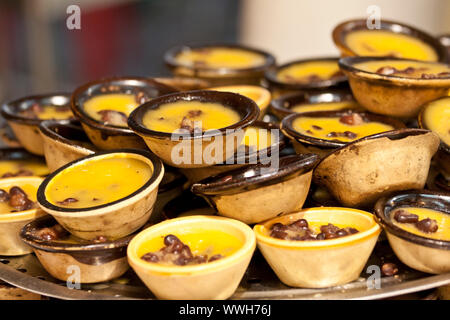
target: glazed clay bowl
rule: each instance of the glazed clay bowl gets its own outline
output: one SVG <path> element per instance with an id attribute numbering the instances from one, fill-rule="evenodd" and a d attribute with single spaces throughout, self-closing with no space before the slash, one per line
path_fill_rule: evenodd
<path id="1" fill-rule="evenodd" d="M 270 220 L 262 224 L 258 224 L 254 226 L 258 247 L 269 264 L 281 281 L 288 286 L 310 288 L 322 288 L 345 284 L 358 279 L 371 254 L 382 228 L 374 220 L 372 213 L 354 209 L 337 207 L 323 207 L 321 208 L 311 208 Z M 344 227 L 348 226 L 358 229 L 358 233 L 334 239 L 322 240 L 300 241 L 279 239 L 270 236 L 270 227 L 276 223 L 288 224 L 300 219 L 305 219 L 309 222 L 316 222 L 321 225 L 333 224 Z"/>
<path id="2" fill-rule="evenodd" d="M 422 31 L 408 25 L 401 23 L 382 19 L 380 22 L 380 28 L 373 28 L 377 30 L 382 30 L 413 37 L 423 42 L 432 48 L 433 48 L 437 56 L 437 61 L 445 62 L 447 57 L 446 51 L 443 45 L 434 37 Z M 351 32 L 363 30 L 368 30 L 368 19 L 357 19 L 343 22 L 334 28 L 332 35 L 333 40 L 335 44 L 340 51 L 342 57 L 353 56 L 358 56 L 346 43 L 346 36 Z"/>
<path id="3" fill-rule="evenodd" d="M 39 127 L 43 142 L 44 142 L 44 153 L 47 165 L 48 165 L 50 172 L 52 172 L 66 164 L 72 161 L 88 155 L 94 153 L 97 148 L 90 142 L 79 121 L 75 120 L 47 120 L 42 122 Z"/>
<path id="4" fill-rule="evenodd" d="M 128 260 L 130 265 L 144 283 L 158 299 L 184 300 L 219 300 L 229 298 L 236 290 L 248 266 L 256 246 L 255 237 L 250 227 L 238 221 L 221 217 L 190 216 L 165 221 L 150 227 L 139 233 L 130 243 L 128 247 Z M 143 247 L 147 241 L 170 234 L 178 236 L 195 232 L 201 232 L 206 234 L 212 231 L 219 231 L 235 237 L 242 243 L 237 250 L 221 259 L 211 262 L 200 264 L 181 266 L 146 262 L 140 258 L 145 252 Z M 214 239 L 208 239 L 214 246 Z"/>
<path id="5" fill-rule="evenodd" d="M 203 196 L 217 210 L 218 214 L 224 216 L 242 221 L 248 224 L 258 223 L 276 216 L 292 212 L 301 208 L 307 197 L 312 177 L 312 171 L 318 161 L 318 156 L 314 154 L 305 154 L 281 157 L 278 164 L 264 165 L 260 164 L 238 169 L 208 178 L 192 185 L 191 189 L 193 193 Z"/>
<path id="6" fill-rule="evenodd" d="M 449 193 L 441 193 L 424 190 L 407 191 L 399 192 L 391 196 L 380 198 L 375 205 L 375 215 L 377 220 L 386 232 L 390 245 L 397 256 L 403 263 L 414 269 L 424 272 L 436 274 L 445 273 L 450 271 L 450 241 L 439 240 L 412 233 L 395 225 L 392 221 L 390 213 L 397 208 L 404 207 L 421 207 L 439 211 L 446 215 L 450 215 L 450 197 Z"/>
<path id="7" fill-rule="evenodd" d="M 107 281 L 119 277 L 126 272 L 129 268 L 126 255 L 126 249 L 133 235 L 112 241 L 98 242 L 100 243 L 85 241 L 72 237 L 67 241 L 55 239 L 53 240 L 47 240 L 37 235 L 37 231 L 57 225 L 57 221 L 49 215 L 41 218 L 34 220 L 23 227 L 20 233 L 20 237 L 26 244 L 30 246 L 43 267 L 55 278 L 64 281 L 73 279 L 75 270 L 80 277 L 79 279 L 80 283 L 93 283 Z"/>
<path id="8" fill-rule="evenodd" d="M 274 157 L 278 157 L 280 152 L 285 148 L 286 144 L 285 138 L 279 129 L 279 127 L 276 123 L 270 122 L 255 121 L 250 127 L 269 130 L 276 130 L 278 136 L 271 146 L 265 149 L 257 150 L 247 150 L 243 144 L 238 148 L 238 152 L 224 162 L 212 166 L 197 168 L 180 168 L 181 172 L 186 176 L 191 184 L 212 176 L 233 170 L 253 164 L 264 163 L 270 162 Z"/>
<path id="9" fill-rule="evenodd" d="M 27 254 L 32 252 L 31 248 L 22 241 L 19 236 L 19 232 L 23 226 L 36 218 L 43 216 L 46 213 L 39 208 L 32 209 L 18 212 L 2 213 L 0 215 L 0 255 L 9 256 L 17 256 Z M 14 177 L 0 180 L 0 189 L 4 189 L 16 186 L 20 187 L 27 184 L 34 186 L 37 190 L 43 179 L 39 177 Z"/>
<path id="10" fill-rule="evenodd" d="M 326 107 L 324 107 L 323 103 L 334 103 L 349 102 L 349 108 L 340 109 L 345 110 L 353 109 L 350 104 L 355 103 L 355 107 L 357 106 L 350 91 L 351 90 L 339 89 L 327 89 L 325 90 L 316 92 L 314 91 L 307 91 L 299 93 L 287 94 L 271 101 L 270 106 L 270 112 L 276 116 L 280 121 L 287 116 L 296 113 L 304 113 L 302 112 L 297 112 L 292 109 L 298 106 L 305 105 L 311 105 L 305 112 L 322 111 L 333 111 L 331 110 L 321 109 Z M 320 107 L 314 108 L 314 104 L 320 104 Z"/>
<path id="11" fill-rule="evenodd" d="M 415 78 L 409 78 L 390 75 L 384 75 L 359 69 L 354 66 L 354 64 L 372 61 L 395 60 L 402 60 L 397 58 L 371 57 L 348 57 L 340 60 L 339 65 L 341 69 L 348 77 L 351 89 L 355 98 L 361 106 L 372 112 L 384 115 L 402 118 L 409 118 L 417 116 L 422 106 L 426 103 L 446 95 L 450 86 L 450 77 L 434 78 L 429 79 Z M 404 61 L 419 62 L 416 60 L 403 60 Z"/>
<path id="12" fill-rule="evenodd" d="M 154 155 L 147 151 L 132 149 L 121 149 L 99 152 L 73 161 L 56 170 L 45 179 L 38 190 L 38 202 L 42 209 L 54 217 L 62 227 L 74 235 L 82 239 L 90 240 L 102 236 L 111 239 L 116 239 L 124 237 L 134 232 L 144 225 L 151 216 L 158 192 L 158 187 L 164 175 L 164 169 L 160 160 Z M 113 158 L 116 157 L 123 157 L 142 161 L 152 169 L 152 173 L 150 179 L 141 187 L 132 193 L 125 197 L 112 202 L 85 208 L 77 208 L 63 207 L 52 203 L 47 199 L 46 190 L 48 186 L 56 176 L 66 170 L 70 170 L 87 162 L 105 159 Z M 67 184 L 69 188 L 71 184 Z"/>
<path id="13" fill-rule="evenodd" d="M 96 147 L 102 150 L 108 150 L 122 148 L 129 148 L 146 149 L 145 144 L 140 137 L 135 134 L 127 127 L 118 126 L 104 123 L 90 117 L 84 109 L 84 103 L 91 98 L 103 94 L 134 94 L 139 104 L 154 98 L 177 91 L 175 89 L 149 78 L 135 77 L 117 77 L 99 80 L 87 83 L 77 88 L 73 93 L 71 99 L 71 107 L 75 116 L 81 123 L 84 130 L 91 141 Z"/>
<path id="14" fill-rule="evenodd" d="M 281 129 L 284 135 L 290 139 L 296 152 L 299 154 L 304 153 L 316 153 L 322 158 L 327 156 L 331 152 L 336 149 L 346 145 L 350 142 L 346 142 L 337 140 L 328 140 L 303 134 L 295 129 L 293 126 L 294 121 L 299 118 L 306 117 L 316 117 L 320 118 L 325 117 L 340 117 L 351 114 L 358 114 L 365 120 L 383 123 L 391 126 L 396 129 L 406 128 L 405 126 L 401 121 L 391 118 L 374 114 L 363 112 L 355 112 L 347 110 L 345 111 L 321 111 L 300 113 L 296 113 L 286 116 L 281 123 Z"/>
<path id="15" fill-rule="evenodd" d="M 174 75 L 178 77 L 183 77 L 194 78 L 207 81 L 213 86 L 238 85 L 258 85 L 263 78 L 266 70 L 275 64 L 275 58 L 269 53 L 256 49 L 244 46 L 231 44 L 210 44 L 206 45 L 186 45 L 174 47 L 168 50 L 164 56 L 164 61 Z M 229 68 L 225 67 L 219 68 L 209 67 L 206 65 L 198 65 L 193 64 L 189 65 L 179 63 L 176 58 L 180 53 L 199 49 L 206 50 L 219 47 L 221 48 L 238 49 L 253 53 L 261 56 L 265 60 L 260 64 L 252 67 L 238 68 Z"/>
<path id="16" fill-rule="evenodd" d="M 153 152 L 167 164 L 174 167 L 185 168 L 205 167 L 224 162 L 228 158 L 236 152 L 238 145 L 244 136 L 244 129 L 256 121 L 259 115 L 259 109 L 254 101 L 246 97 L 234 93 L 203 90 L 197 91 L 190 91 L 166 95 L 162 97 L 154 99 L 140 106 L 131 113 L 128 119 L 128 125 L 135 133 L 143 138 L 149 149 Z M 239 121 L 225 128 L 220 128 L 199 133 L 172 133 L 156 131 L 147 128 L 143 123 L 143 117 L 148 111 L 157 109 L 162 105 L 169 103 L 179 102 L 177 101 L 193 101 L 218 103 L 237 112 L 241 116 Z M 210 157 L 207 150 L 216 149 L 221 151 Z M 188 152 L 186 157 L 183 152 Z"/>
<path id="17" fill-rule="evenodd" d="M 278 98 L 282 95 L 307 91 L 314 91 L 335 88 L 343 88 L 348 87 L 347 79 L 346 76 L 337 70 L 336 76 L 326 79 L 301 82 L 281 80 L 278 76 L 281 71 L 293 66 L 307 63 L 334 62 L 338 64 L 339 57 L 325 57 L 321 58 L 315 58 L 296 60 L 276 67 L 272 67 L 265 72 L 265 79 L 267 82 L 270 90 L 274 97 Z"/>
<path id="18" fill-rule="evenodd" d="M 13 177 L 24 176 L 38 176 L 43 177 L 49 174 L 49 170 L 43 158 L 30 153 L 22 148 L 0 148 L 0 179 Z M 9 166 L 3 167 L 3 165 L 8 164 L 16 164 L 17 163 L 20 167 L 14 169 L 10 168 L 8 169 Z M 26 173 L 20 172 L 21 168 L 27 171 Z"/>
<path id="19" fill-rule="evenodd" d="M 60 93 L 53 94 L 30 96 L 15 100 L 2 105 L 1 110 L 1 114 L 7 121 L 15 136 L 23 147 L 28 151 L 34 154 L 42 156 L 44 155 L 43 142 L 39 132 L 39 125 L 43 120 L 41 119 L 29 117 L 23 114 L 27 110 L 34 105 L 38 105 L 43 107 L 48 106 L 54 106 L 65 109 L 69 107 L 70 101 L 70 94 Z"/>
<path id="20" fill-rule="evenodd" d="M 395 191 L 411 189 L 422 189 L 426 182 L 430 166 L 431 159 L 438 149 L 439 139 L 437 135 L 431 131 L 420 129 L 400 129 L 364 137 L 336 150 L 320 161 L 314 172 L 314 180 L 317 184 L 325 186 L 338 201 L 345 206 L 352 207 L 363 207 L 371 205 L 379 198 Z"/>

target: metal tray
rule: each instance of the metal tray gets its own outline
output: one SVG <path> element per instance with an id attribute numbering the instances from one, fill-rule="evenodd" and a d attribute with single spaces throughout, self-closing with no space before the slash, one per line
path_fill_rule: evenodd
<path id="1" fill-rule="evenodd" d="M 322 289 L 311 289 L 293 288 L 283 285 L 278 279 L 260 253 L 257 250 L 239 287 L 231 299 L 354 299 L 382 299 L 422 291 L 450 284 L 450 273 L 439 275 L 432 275 L 419 272 L 411 269 L 399 262 L 390 248 L 386 240 L 382 240 L 377 245 L 367 264 L 380 266 L 385 262 L 394 262 L 399 268 L 399 273 L 392 277 L 381 277 L 381 289 L 367 289 L 367 279 L 371 274 L 366 273 L 366 267 L 358 280 L 345 285 Z M 41 265 L 34 254 L 30 254 L 19 257 L 8 257 L 0 256 L 0 279 L 12 285 L 44 296 L 62 299 L 102 300 L 109 299 L 155 299 L 151 292 L 147 289 L 131 269 L 123 277 L 107 282 L 92 284 L 83 284 L 80 289 L 69 289 L 64 282 L 58 280 L 49 275 Z"/>

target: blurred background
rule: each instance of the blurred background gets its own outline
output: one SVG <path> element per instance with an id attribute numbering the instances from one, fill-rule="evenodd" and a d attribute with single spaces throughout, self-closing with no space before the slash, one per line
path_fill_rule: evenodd
<path id="1" fill-rule="evenodd" d="M 348 19 L 368 16 L 367 9 L 371 4 L 379 6 L 382 18 L 396 20 L 415 26 L 433 35 L 450 34 L 450 0 L 442 0 L 236 0 L 14 0 L 0 0 L 0 98 L 2 102 L 30 94 L 59 91 L 71 91 L 80 84 L 98 78 L 116 75 L 161 76 L 169 74 L 162 60 L 163 53 L 171 47 L 180 44 L 217 42 L 240 43 L 266 50 L 274 54 L 280 64 L 298 58 L 318 56 L 338 55 L 331 39 L 331 30 L 339 23 Z M 78 5 L 81 10 L 81 30 L 68 30 L 65 20 L 70 16 L 66 12 L 68 5 Z"/>

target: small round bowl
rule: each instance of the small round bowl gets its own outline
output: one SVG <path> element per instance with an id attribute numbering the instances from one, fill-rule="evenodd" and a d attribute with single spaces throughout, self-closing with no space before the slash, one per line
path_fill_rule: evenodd
<path id="1" fill-rule="evenodd" d="M 240 94 L 249 98 L 253 100 L 259 107 L 260 113 L 258 120 L 262 120 L 262 119 L 266 113 L 268 107 L 271 100 L 271 95 L 270 91 L 264 88 L 259 86 L 249 85 L 229 85 L 231 86 L 212 87 L 207 90 L 230 92 Z"/>
<path id="2" fill-rule="evenodd" d="M 348 57 L 340 60 L 339 65 L 341 69 L 348 77 L 351 89 L 355 98 L 361 106 L 372 112 L 385 115 L 402 118 L 407 118 L 416 117 L 423 105 L 428 102 L 447 95 L 448 90 L 450 86 L 450 77 L 437 78 L 433 79 L 409 78 L 390 75 L 384 75 L 373 72 L 365 71 L 354 67 L 355 64 L 364 62 L 375 61 L 392 60 L 421 62 L 416 60 L 404 60 L 396 58 L 374 57 Z"/>
<path id="3" fill-rule="evenodd" d="M 433 48 L 438 58 L 438 61 L 445 62 L 447 57 L 446 51 L 442 44 L 434 37 L 422 31 L 408 25 L 401 23 L 382 19 L 380 22 L 380 27 L 373 30 L 382 30 L 413 37 L 423 42 Z M 350 49 L 346 43 L 346 36 L 350 33 L 356 31 L 365 30 L 369 31 L 367 24 L 367 19 L 348 20 L 335 27 L 332 33 L 332 37 L 335 44 L 340 51 L 342 57 L 351 56 L 358 56 L 355 52 Z"/>
<path id="4" fill-rule="evenodd" d="M 39 127 L 44 146 L 44 153 L 47 165 L 48 165 L 50 172 L 52 172 L 70 162 L 93 153 L 96 151 L 96 147 L 90 142 L 79 121 L 75 120 L 47 120 L 42 122 Z"/>
<path id="5" fill-rule="evenodd" d="M 436 274 L 450 272 L 450 241 L 439 240 L 429 238 L 409 232 L 393 224 L 390 213 L 394 209 L 406 206 L 421 207 L 439 211 L 450 216 L 450 197 L 449 193 L 441 193 L 424 190 L 412 190 L 400 192 L 388 197 L 379 198 L 375 206 L 375 216 L 378 222 L 386 232 L 390 245 L 397 256 L 403 263 L 414 269 L 424 272 Z"/>
<path id="6" fill-rule="evenodd" d="M 19 99 L 3 104 L 0 111 L 1 115 L 6 119 L 9 125 L 22 146 L 28 151 L 34 154 L 44 156 L 43 142 L 39 132 L 39 124 L 43 121 L 42 119 L 32 118 L 26 116 L 22 114 L 27 109 L 36 104 L 44 107 L 47 106 L 55 106 L 63 108 L 68 108 L 70 103 L 70 94 L 60 93 L 53 93 L 55 94 L 50 94 L 30 96 Z"/>
<path id="7" fill-rule="evenodd" d="M 58 169 L 48 176 L 39 187 L 37 196 L 38 202 L 42 209 L 53 216 L 58 222 L 62 226 L 72 234 L 83 239 L 90 240 L 100 236 L 115 239 L 127 236 L 137 230 L 144 225 L 151 216 L 156 199 L 159 185 L 164 175 L 164 168 L 161 162 L 155 155 L 143 150 L 127 149 L 121 149 L 96 153 L 71 162 Z M 140 188 L 131 194 L 121 199 L 108 203 L 96 206 L 85 208 L 70 208 L 58 206 L 49 202 L 46 197 L 46 188 L 53 178 L 65 170 L 69 170 L 75 166 L 82 165 L 88 161 L 109 158 L 120 154 L 143 161 L 152 168 L 152 174 L 149 180 Z"/>
<path id="8" fill-rule="evenodd" d="M 23 226 L 36 218 L 45 215 L 45 212 L 38 208 L 18 212 L 4 213 L 0 213 L 0 255 L 9 256 L 17 256 L 27 254 L 33 250 L 20 239 L 19 234 L 20 231 Z M 37 190 L 43 179 L 39 177 L 14 177 L 0 180 L 0 189 L 3 189 L 14 186 L 21 186 L 27 184 L 34 186 Z"/>
<path id="9" fill-rule="evenodd" d="M 30 246 L 41 264 L 50 275 L 59 280 L 66 281 L 72 278 L 77 266 L 79 269 L 80 283 L 93 283 L 107 281 L 119 277 L 125 273 L 129 268 L 126 255 L 126 250 L 127 246 L 134 235 L 129 236 L 112 241 L 108 241 L 99 243 L 85 241 L 73 238 L 69 241 L 59 240 L 44 240 L 36 235 L 36 231 L 45 228 L 49 228 L 57 225 L 57 221 L 51 216 L 46 216 L 32 221 L 24 226 L 20 233 L 20 237 L 24 243 Z"/>
<path id="10" fill-rule="evenodd" d="M 217 210 L 218 214 L 224 216 L 242 221 L 248 224 L 256 223 L 284 214 L 301 209 L 307 197 L 312 177 L 312 171 L 318 161 L 318 156 L 314 154 L 303 154 L 283 157 L 279 159 L 279 163 L 272 166 L 259 164 L 238 169 L 208 178 L 192 185 L 191 192 L 203 196 Z"/>
<path id="11" fill-rule="evenodd" d="M 7 178 L 14 176 L 18 172 L 11 172 L 6 169 L 1 168 L 2 164 L 5 162 L 13 162 L 17 161 L 21 163 L 25 163 L 24 169 L 31 172 L 25 175 L 23 173 L 19 176 L 39 176 L 43 177 L 49 174 L 49 170 L 43 158 L 30 153 L 22 148 L 0 148 L 0 175 L 0 179 Z M 27 164 L 29 160 L 30 165 L 28 168 Z"/>
<path id="12" fill-rule="evenodd" d="M 411 189 L 422 189 L 426 182 L 432 156 L 436 153 L 439 145 L 439 137 L 431 131 L 420 129 L 401 129 L 381 133 L 365 137 L 350 143 L 334 151 L 322 160 L 317 166 L 314 172 L 314 180 L 317 184 L 325 186 L 338 201 L 345 206 L 352 207 L 363 207 L 371 205 L 379 198 L 395 191 Z"/>
<path id="13" fill-rule="evenodd" d="M 275 65 L 275 58 L 269 53 L 256 49 L 240 45 L 228 44 L 210 44 L 206 45 L 200 45 L 188 46 L 186 45 L 174 47 L 167 51 L 164 56 L 164 61 L 174 75 L 181 77 L 189 77 L 207 81 L 213 86 L 236 85 L 244 84 L 253 85 L 258 85 L 264 76 L 264 72 L 270 67 Z M 240 49 L 260 55 L 264 58 L 264 63 L 253 67 L 243 68 L 216 68 L 205 66 L 180 64 L 176 59 L 177 55 L 183 52 L 201 49 L 219 48 Z"/>
<path id="14" fill-rule="evenodd" d="M 347 145 L 349 142 L 335 140 L 328 140 L 310 136 L 301 133 L 294 129 L 293 122 L 297 119 L 303 117 L 340 117 L 350 113 L 348 111 L 319 111 L 315 112 L 295 113 L 284 117 L 281 123 L 281 129 L 284 135 L 288 137 L 292 142 L 294 148 L 297 153 L 316 153 L 322 158 L 327 156 L 331 152 L 337 148 Z M 363 118 L 372 121 L 384 123 L 393 127 L 396 129 L 401 129 L 406 127 L 401 121 L 387 117 L 364 112 L 350 112 L 353 114 L 358 114 Z"/>
<path id="15" fill-rule="evenodd" d="M 280 152 L 286 147 L 286 139 L 279 129 L 278 125 L 272 122 L 255 121 L 251 126 L 252 127 L 269 130 L 278 130 L 278 140 L 271 144 L 271 146 L 265 149 L 253 151 L 246 150 L 242 144 L 238 149 L 238 152 L 224 162 L 212 166 L 197 168 L 180 168 L 181 172 L 188 178 L 191 184 L 212 176 L 253 164 L 263 163 L 267 163 L 274 157 L 278 157 Z"/>
<path id="16" fill-rule="evenodd" d="M 305 83 L 291 82 L 282 80 L 278 78 L 279 72 L 289 67 L 306 63 L 319 62 L 335 62 L 337 67 L 339 57 L 324 57 L 322 58 L 312 58 L 293 61 L 282 65 L 268 69 L 265 74 L 265 78 L 272 93 L 276 97 L 287 94 L 297 92 L 322 90 L 332 88 L 343 88 L 348 86 L 346 76 L 340 73 L 338 69 L 339 74 L 337 76 L 327 79 L 316 81 L 312 81 Z"/>
<path id="17" fill-rule="evenodd" d="M 278 98 L 271 101 L 269 109 L 271 113 L 275 115 L 280 120 L 289 115 L 296 113 L 303 113 L 292 110 L 294 107 L 306 104 L 312 107 L 316 104 L 329 103 L 350 102 L 348 103 L 356 102 L 351 94 L 350 90 L 340 89 L 328 89 L 321 91 L 310 91 L 292 94 L 283 95 Z M 304 112 L 321 111 L 336 111 L 323 109 L 325 107 L 321 107 L 316 110 L 309 110 Z M 343 110 L 356 110 L 351 108 L 340 109 Z"/>
<path id="18" fill-rule="evenodd" d="M 438 170 L 448 179 L 450 179 L 450 146 L 445 143 L 445 142 L 441 140 L 438 152 L 437 153 L 434 158 L 437 164 Z M 419 127 L 425 129 L 430 129 L 426 122 L 424 118 L 424 114 L 427 109 L 433 101 L 429 102 L 422 107 L 422 111 L 419 113 L 418 122 Z M 434 101 L 442 100 L 449 100 L 450 104 L 450 98 L 445 97 Z M 448 124 L 448 129 L 450 129 L 450 124 Z"/>
<path id="19" fill-rule="evenodd" d="M 244 135 L 244 129 L 256 121 L 259 115 L 259 108 L 253 100 L 235 93 L 204 90 L 190 91 L 166 95 L 162 97 L 154 99 L 140 106 L 131 113 L 128 120 L 129 127 L 137 134 L 142 137 L 149 148 L 153 152 L 166 163 L 172 166 L 184 168 L 205 167 L 220 163 L 233 155 L 236 151 L 239 143 L 242 139 Z M 234 110 L 241 116 L 241 120 L 227 127 L 214 130 L 205 131 L 200 134 L 194 133 L 190 134 L 172 133 L 155 131 L 148 128 L 143 124 L 143 117 L 150 110 L 156 109 L 160 106 L 169 103 L 177 102 L 178 101 L 193 101 L 219 103 Z M 223 149 L 222 155 L 214 157 L 205 161 L 204 154 L 212 147 L 220 145 Z M 187 160 L 177 154 L 177 150 L 189 150 L 190 155 Z M 201 149 L 201 154 L 194 152 Z M 173 159 L 173 154 L 179 159 Z"/>
<path id="20" fill-rule="evenodd" d="M 145 144 L 140 137 L 135 134 L 129 128 L 107 124 L 92 118 L 84 111 L 84 103 L 91 98 L 98 95 L 111 93 L 144 94 L 144 101 L 177 91 L 175 89 L 149 78 L 137 77 L 115 77 L 95 81 L 87 83 L 77 88 L 73 93 L 71 99 L 71 108 L 76 118 L 79 119 L 88 137 L 97 148 L 104 150 L 123 148 L 129 148 L 146 149 Z"/>
<path id="21" fill-rule="evenodd" d="M 281 281 L 288 286 L 311 288 L 321 288 L 345 284 L 358 279 L 378 239 L 381 229 L 374 219 L 371 213 L 355 209 L 335 207 L 316 208 L 304 209 L 298 212 L 273 219 L 262 224 L 258 224 L 254 226 L 258 247 L 269 264 Z M 270 236 L 270 227 L 276 223 L 288 224 L 300 219 L 321 223 L 325 225 L 329 223 L 341 226 L 349 226 L 358 229 L 358 233 L 335 239 L 307 241 L 295 241 L 278 239 Z"/>
<path id="22" fill-rule="evenodd" d="M 167 220 L 148 228 L 138 234 L 130 243 L 128 247 L 128 261 L 133 269 L 144 283 L 153 293 L 157 298 L 162 299 L 216 300 L 229 298 L 234 292 L 238 286 L 248 266 L 256 246 L 255 236 L 250 227 L 238 221 L 220 217 L 191 216 Z M 211 230 L 221 231 L 237 238 L 242 242 L 242 246 L 230 255 L 216 261 L 202 264 L 183 266 L 170 266 L 147 262 L 141 259 L 143 253 L 141 248 L 147 241 L 170 234 L 180 235 L 192 232 L 207 232 Z"/>

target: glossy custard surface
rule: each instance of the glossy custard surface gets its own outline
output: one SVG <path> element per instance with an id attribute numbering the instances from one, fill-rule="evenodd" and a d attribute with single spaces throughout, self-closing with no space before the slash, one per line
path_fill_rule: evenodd
<path id="1" fill-rule="evenodd" d="M 183 243 L 189 246 L 194 255 L 206 255 L 211 256 L 219 254 L 226 257 L 234 253 L 243 246 L 242 240 L 235 236 L 220 230 L 210 229 L 204 229 L 185 226 L 187 227 L 183 227 L 183 231 L 175 232 L 169 232 L 179 238 Z M 140 257 L 149 252 L 155 252 L 164 247 L 164 235 L 151 239 L 142 244 L 137 253 L 139 257 Z"/>
<path id="2" fill-rule="evenodd" d="M 123 113 L 126 117 L 139 105 L 136 99 L 135 95 L 131 94 L 109 93 L 111 94 L 104 94 L 95 96 L 91 98 L 84 103 L 84 109 L 87 114 L 92 118 L 99 121 L 104 121 L 104 118 L 102 116 L 101 111 L 106 110 L 111 110 Z M 122 126 L 126 126 L 126 123 L 122 125 Z"/>
<path id="3" fill-rule="evenodd" d="M 312 61 L 310 62 L 305 62 L 291 65 L 281 69 L 277 75 L 277 79 L 284 82 L 291 83 L 299 83 L 326 80 L 338 75 L 343 76 L 339 72 L 339 68 L 336 61 Z"/>
<path id="4" fill-rule="evenodd" d="M 265 62 L 265 57 L 260 54 L 246 50 L 237 48 L 215 47 L 203 48 L 187 50 L 180 52 L 175 59 L 181 65 L 198 67 L 209 68 L 218 68 L 241 69 L 249 68 L 263 65 Z"/>
<path id="5" fill-rule="evenodd" d="M 291 110 L 298 113 L 304 112 L 317 111 L 334 111 L 347 109 L 356 110 L 362 108 L 354 101 L 342 101 L 340 102 L 327 102 L 307 104 L 300 104 L 292 106 L 290 109 Z"/>
<path id="6" fill-rule="evenodd" d="M 30 175 L 39 176 L 44 176 L 48 174 L 49 170 L 45 163 L 37 160 L 4 160 L 0 162 L 0 177 L 6 177 L 12 174 L 12 176 L 20 175 L 23 176 L 32 176 Z"/>
<path id="7" fill-rule="evenodd" d="M 413 61 L 384 60 L 383 60 L 381 61 L 370 61 L 354 64 L 355 68 L 370 72 L 382 74 L 380 70 L 383 68 L 393 68 L 397 69 L 397 72 L 387 75 L 399 77 L 412 78 L 423 78 L 423 75 L 433 75 L 437 76 L 441 73 L 443 77 L 450 77 L 450 74 L 446 76 L 446 73 L 450 72 L 450 67 L 444 64 L 438 63 L 417 62 Z"/>
<path id="8" fill-rule="evenodd" d="M 370 135 L 395 129 L 392 126 L 378 122 L 365 122 L 361 124 L 349 125 L 341 122 L 339 117 L 299 117 L 293 121 L 293 128 L 297 131 L 305 135 L 326 140 L 338 140 L 344 142 L 349 142 Z M 334 136 L 333 132 L 340 133 L 351 132 L 357 136 L 352 137 L 352 135 L 348 136 Z"/>
<path id="9" fill-rule="evenodd" d="M 440 139 L 446 144 L 450 146 L 450 97 L 446 98 L 440 99 L 434 102 L 430 103 L 424 111 L 422 120 L 427 128 L 432 131 L 439 135 Z"/>
<path id="10" fill-rule="evenodd" d="M 170 133 L 176 132 L 180 129 L 185 129 L 191 132 L 195 126 L 204 131 L 223 128 L 239 122 L 242 119 L 238 113 L 230 108 L 218 103 L 210 103 L 195 101 L 176 101 L 178 102 L 163 104 L 156 109 L 150 110 L 143 116 L 143 124 L 148 128 L 155 131 Z"/>
<path id="11" fill-rule="evenodd" d="M 152 168 L 144 161 L 118 154 L 110 157 L 98 159 L 93 159 L 68 168 L 60 172 L 50 181 L 45 190 L 45 195 L 48 201 L 53 204 L 61 207 L 74 208 L 87 208 L 101 205 L 121 199 L 133 193 L 143 186 L 150 178 L 152 174 Z"/>
<path id="12" fill-rule="evenodd" d="M 359 56 L 392 56 L 402 58 L 430 61 L 437 61 L 438 57 L 435 51 L 431 46 L 420 40 L 411 36 L 392 32 L 384 30 L 360 30 L 358 31 L 354 31 L 348 34 L 345 39 L 347 46 Z"/>
<path id="13" fill-rule="evenodd" d="M 32 184 L 26 183 L 25 183 L 14 184 L 6 188 L 0 188 L 3 190 L 9 193 L 12 187 L 17 186 L 21 188 L 26 194 L 29 200 L 36 202 L 38 186 Z M 0 214 L 11 213 L 11 212 L 16 209 L 10 205 L 8 201 L 0 201 Z"/>
<path id="14" fill-rule="evenodd" d="M 252 126 L 249 126 L 246 130 L 242 143 L 247 146 L 255 148 L 257 150 L 265 149 L 269 147 L 276 142 L 276 138 L 273 133 L 269 130 Z"/>
<path id="15" fill-rule="evenodd" d="M 63 106 L 45 105 L 33 104 L 27 109 L 21 112 L 22 115 L 26 117 L 43 120 L 57 120 L 68 119 L 73 118 L 73 114 L 68 106 Z"/>
<path id="16" fill-rule="evenodd" d="M 439 211 L 426 208 L 410 207 L 403 207 L 396 210 L 393 210 L 391 214 L 392 219 L 391 220 L 394 225 L 411 233 L 425 237 L 435 239 L 441 240 L 450 241 L 450 215 Z M 418 216 L 420 221 L 427 218 L 431 219 L 436 220 L 438 226 L 438 230 L 433 233 L 427 233 L 423 232 L 417 228 L 414 224 L 408 223 L 400 223 L 396 221 L 393 217 L 397 210 L 404 210 L 411 214 L 414 214 Z"/>

